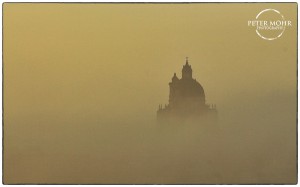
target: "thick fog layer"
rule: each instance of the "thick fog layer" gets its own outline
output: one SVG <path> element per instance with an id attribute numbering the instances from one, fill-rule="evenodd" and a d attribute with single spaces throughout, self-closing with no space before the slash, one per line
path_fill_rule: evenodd
<path id="1" fill-rule="evenodd" d="M 6 4 L 4 6 L 3 40 L 4 100 L 4 182 L 11 184 L 15 183 L 130 184 L 173 184 L 258 183 L 296 183 L 296 42 L 297 27 L 296 23 L 297 5 L 293 4 L 78 4 Z M 156 124 L 156 114 L 159 104 L 168 104 L 169 84 L 175 71 L 180 78 L 186 55 L 193 70 L 193 76 L 204 88 L 207 104 L 215 104 L 218 111 L 218 124 L 208 125 L 204 122 L 164 126 Z M 279 40 L 267 41 L 258 37 L 253 29 L 247 26 L 247 21 L 254 19 L 258 12 L 269 7 L 279 9 L 282 14 L 294 23 Z"/>

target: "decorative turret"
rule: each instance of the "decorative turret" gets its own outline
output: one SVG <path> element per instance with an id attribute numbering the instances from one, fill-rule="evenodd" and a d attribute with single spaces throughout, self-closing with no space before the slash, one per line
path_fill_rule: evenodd
<path id="1" fill-rule="evenodd" d="M 175 82 L 179 80 L 177 76 L 176 77 L 176 73 L 174 73 L 174 76 L 172 78 L 172 82 Z"/>
<path id="2" fill-rule="evenodd" d="M 189 65 L 188 61 L 188 57 L 186 57 L 186 64 L 183 66 L 182 71 L 182 78 L 185 79 L 192 79 L 192 70 L 191 65 Z"/>

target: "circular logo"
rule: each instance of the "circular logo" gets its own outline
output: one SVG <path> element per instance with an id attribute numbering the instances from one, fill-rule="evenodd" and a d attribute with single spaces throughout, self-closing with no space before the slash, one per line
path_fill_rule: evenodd
<path id="1" fill-rule="evenodd" d="M 256 19 L 251 21 L 248 21 L 248 26 L 256 27 L 256 32 L 258 36 L 265 40 L 273 40 L 277 39 L 282 36 L 287 27 L 292 26 L 291 21 L 287 20 L 286 21 L 284 17 L 278 10 L 272 9 L 265 9 L 263 10 L 257 14 Z"/>

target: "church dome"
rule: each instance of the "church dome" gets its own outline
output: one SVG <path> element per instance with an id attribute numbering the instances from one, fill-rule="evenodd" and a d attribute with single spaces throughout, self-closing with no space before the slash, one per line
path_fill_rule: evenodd
<path id="1" fill-rule="evenodd" d="M 205 95 L 204 90 L 200 83 L 193 79 L 192 74 L 192 69 L 188 62 L 188 59 L 186 59 L 186 63 L 183 67 L 182 72 L 182 78 L 180 79 L 179 80 L 175 73 L 172 79 L 172 82 L 169 83 L 170 88 L 169 101 L 169 106 L 171 106 L 171 108 L 182 106 L 190 106 L 192 107 L 197 105 L 198 106 L 204 108 L 205 106 Z"/>
<path id="2" fill-rule="evenodd" d="M 170 90 L 169 95 L 169 103 L 163 109 L 160 104 L 157 113 L 157 117 L 160 122 L 167 121 L 175 119 L 177 121 L 179 118 L 184 119 L 190 119 L 190 117 L 197 117 L 194 119 L 198 119 L 203 115 L 216 115 L 216 111 L 215 107 L 211 107 L 205 103 L 205 93 L 203 88 L 201 84 L 193 78 L 192 74 L 193 72 L 191 65 L 190 66 L 188 62 L 188 58 L 186 58 L 186 62 L 182 69 L 182 76 L 179 80 L 175 72 L 171 82 L 169 82 L 169 86 Z"/>
<path id="3" fill-rule="evenodd" d="M 180 80 L 181 84 L 181 88 L 182 96 L 187 97 L 200 97 L 205 98 L 205 95 L 204 90 L 201 84 L 194 79 L 190 79 L 184 80 L 186 79 L 182 79 Z"/>

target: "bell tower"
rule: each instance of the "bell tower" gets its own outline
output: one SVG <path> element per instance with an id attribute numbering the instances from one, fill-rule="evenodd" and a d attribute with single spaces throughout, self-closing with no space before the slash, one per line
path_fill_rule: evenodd
<path id="1" fill-rule="evenodd" d="M 192 70 L 191 65 L 189 65 L 188 61 L 188 57 L 186 57 L 186 64 L 183 66 L 182 71 L 182 79 L 192 79 Z"/>

